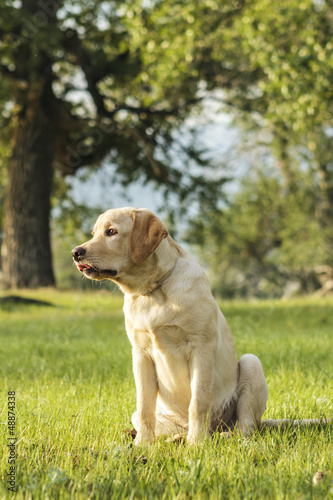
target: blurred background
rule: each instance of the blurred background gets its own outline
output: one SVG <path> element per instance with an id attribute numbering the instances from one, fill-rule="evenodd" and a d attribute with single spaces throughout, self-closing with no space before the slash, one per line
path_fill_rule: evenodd
<path id="1" fill-rule="evenodd" d="M 305 294 L 327 295 L 333 291 L 333 3 L 329 0 L 229 0 L 194 0 L 190 2 L 150 0 L 113 1 L 89 0 L 2 0 L 0 7 L 0 112 L 1 116 L 0 157 L 0 225 L 1 263 L 0 280 L 2 289 L 53 286 L 63 289 L 94 286 L 82 278 L 72 264 L 70 249 L 89 238 L 96 216 L 109 208 L 132 205 L 152 209 L 167 223 L 171 234 L 197 258 L 208 272 L 215 295 L 228 298 L 269 297 L 289 297 Z"/>

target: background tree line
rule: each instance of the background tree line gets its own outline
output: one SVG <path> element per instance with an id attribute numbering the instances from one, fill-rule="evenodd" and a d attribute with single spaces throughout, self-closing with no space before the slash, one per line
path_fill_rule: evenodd
<path id="1" fill-rule="evenodd" d="M 198 215 L 190 224 L 187 240 L 198 247 L 202 257 L 212 271 L 216 291 L 228 295 L 279 295 L 289 281 L 305 292 L 319 289 L 325 276 L 327 289 L 332 266 L 333 167 L 332 158 L 333 7 L 331 1 L 311 0 L 282 2 L 262 0 L 229 2 L 206 0 L 182 4 L 175 0 L 151 2 L 27 0 L 20 2 L 6 0 L 0 8 L 1 65 L 0 104 L 2 123 L 1 148 L 2 154 L 0 195 L 3 201 L 6 185 L 6 202 L 3 209 L 2 265 L 5 285 L 22 287 L 54 284 L 49 227 L 52 199 L 59 220 L 76 228 L 86 211 L 72 202 L 64 177 L 76 175 L 84 167 L 96 168 L 103 163 L 112 165 L 114 182 L 126 185 L 139 179 L 160 187 L 165 196 L 176 193 L 184 218 L 191 203 L 195 203 Z M 201 150 L 194 130 L 184 139 L 179 132 L 188 117 L 204 108 L 207 99 L 215 100 L 224 112 L 232 113 L 243 142 L 240 160 L 251 166 L 248 177 L 241 179 L 236 195 L 229 194 L 227 179 L 240 176 L 240 170 L 226 174 L 224 160 L 212 163 L 208 153 Z"/>

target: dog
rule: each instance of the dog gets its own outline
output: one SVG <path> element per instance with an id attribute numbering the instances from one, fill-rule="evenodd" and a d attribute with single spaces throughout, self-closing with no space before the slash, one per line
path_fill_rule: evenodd
<path id="1" fill-rule="evenodd" d="M 124 294 L 124 310 L 126 330 L 132 347 L 133 367 L 137 396 L 137 408 L 131 419 L 136 431 L 134 444 L 139 446 L 153 441 L 158 436 L 184 435 L 190 444 L 200 443 L 213 432 L 234 430 L 244 437 L 262 426 L 262 418 L 268 398 L 268 389 L 260 360 L 254 354 L 245 354 L 237 361 L 234 341 L 227 322 L 212 295 L 208 279 L 200 265 L 178 244 L 171 238 L 164 223 L 149 210 L 128 207 L 108 210 L 97 219 L 93 229 L 93 238 L 72 250 L 73 259 L 79 271 L 89 279 L 98 280 L 108 279 L 116 283 Z M 265 421 L 268 427 L 277 426 L 279 421 Z"/>

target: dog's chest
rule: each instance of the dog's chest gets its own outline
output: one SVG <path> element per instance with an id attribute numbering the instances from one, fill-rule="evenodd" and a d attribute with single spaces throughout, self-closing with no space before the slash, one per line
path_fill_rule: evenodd
<path id="1" fill-rule="evenodd" d="M 176 353 L 177 349 L 184 355 L 189 352 L 191 345 L 191 336 L 189 332 L 181 326 L 181 322 L 182 311 L 171 304 L 160 303 L 152 302 L 148 297 L 142 300 L 125 302 L 124 308 L 126 327 L 129 338 L 133 346 L 148 349 L 153 356 L 158 356 L 160 352 L 165 353 Z"/>
<path id="2" fill-rule="evenodd" d="M 189 362 L 195 340 L 189 331 L 182 326 L 181 312 L 167 306 L 156 307 L 156 302 L 154 308 L 149 308 L 149 301 L 141 301 L 142 308 L 133 307 L 130 311 L 125 309 L 126 328 L 129 339 L 134 349 L 139 349 L 147 353 L 154 363 L 158 385 L 159 397 L 171 409 L 175 403 L 178 409 L 183 406 L 187 408 L 189 404 L 190 378 Z M 182 394 L 182 400 L 178 401 L 178 394 Z"/>

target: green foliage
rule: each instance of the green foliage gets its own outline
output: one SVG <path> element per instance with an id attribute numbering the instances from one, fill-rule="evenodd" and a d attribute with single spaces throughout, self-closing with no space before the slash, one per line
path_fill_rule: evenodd
<path id="1" fill-rule="evenodd" d="M 41 290 L 24 294 L 52 302 L 55 307 L 19 306 L 1 306 L 0 315 L 2 341 L 0 345 L 0 383 L 3 405 L 2 422 L 7 423 L 7 391 L 16 391 L 17 451 L 17 465 L 16 472 L 17 498 L 95 498 L 189 498 L 202 499 L 329 498 L 333 495 L 332 458 L 332 425 L 325 428 L 313 428 L 257 433 L 242 441 L 235 436 L 227 440 L 215 436 L 196 449 L 161 439 L 147 449 L 135 450 L 122 430 L 130 426 L 131 413 L 135 410 L 135 388 L 131 362 L 131 349 L 125 333 L 121 298 L 100 292 L 75 294 Z M 304 299 L 285 303 L 279 301 L 246 303 L 236 302 L 223 304 L 223 309 L 234 335 L 239 356 L 246 352 L 256 353 L 262 361 L 269 388 L 269 398 L 264 418 L 281 418 L 332 417 L 332 387 L 331 366 L 333 306 L 331 298 L 318 301 Z M 0 489 L 2 498 L 13 498 L 6 488 L 5 474 L 8 470 L 7 450 L 0 457 L 1 484 Z M 317 469 L 323 472 L 323 479 L 316 487 L 311 482 Z M 1 425 L 1 441 L 6 444 L 8 426 Z"/>
<path id="2" fill-rule="evenodd" d="M 281 2 L 273 2 L 266 0 L 259 0 L 254 3 L 249 2 L 241 17 L 237 19 L 234 28 L 240 40 L 242 52 L 252 65 L 260 70 L 262 75 L 258 83 L 258 94 L 266 103 L 265 117 L 271 123 L 299 134 L 304 134 L 318 127 L 320 128 L 331 123 L 333 95 L 331 83 L 333 76 L 333 28 L 332 21 L 333 11 L 331 2 L 327 1 L 313 2 L 312 0 Z"/>
<path id="3" fill-rule="evenodd" d="M 187 241 L 197 246 L 203 264 L 208 267 L 215 292 L 227 296 L 239 295 L 276 296 L 282 295 L 288 282 L 293 281 L 298 282 L 300 291 L 313 291 L 320 286 L 315 276 L 316 265 L 333 265 L 330 249 L 330 229 L 321 227 L 320 220 L 315 215 L 317 196 L 312 176 L 309 172 L 298 173 L 296 190 L 289 193 L 275 170 L 259 169 L 256 173 L 244 178 L 241 183 L 238 191 L 222 211 L 203 213 L 195 220 L 187 234 Z"/>
<path id="4" fill-rule="evenodd" d="M 4 113 L 9 100 L 17 113 L 24 113 L 28 104 L 37 108 L 44 103 L 36 97 L 47 67 L 52 73 L 52 91 L 56 100 L 57 113 L 52 118 L 56 123 L 55 152 L 54 167 L 65 175 L 73 175 L 83 166 L 99 166 L 104 159 L 113 164 L 115 180 L 127 184 L 140 178 L 144 182 L 152 182 L 168 193 L 177 194 L 184 207 L 186 197 L 197 192 L 201 203 L 222 196 L 220 187 L 224 181 L 216 172 L 214 185 L 206 179 L 206 167 L 210 161 L 203 159 L 194 142 L 190 144 L 190 133 L 186 144 L 174 133 L 185 120 L 193 106 L 202 99 L 197 95 L 203 75 L 200 69 L 201 57 L 195 62 L 193 58 L 200 46 L 202 19 L 194 17 L 194 6 L 184 8 L 185 17 L 176 22 L 166 1 L 142 6 L 141 2 L 125 3 L 117 1 L 107 2 L 100 1 L 52 2 L 45 4 L 31 3 L 23 8 L 20 3 L 8 1 L 0 8 L 0 50 L 4 63 L 0 68 L 3 78 L 0 87 L 0 112 Z M 187 172 L 189 163 L 196 165 L 198 174 Z M 183 31 L 183 27 L 189 22 L 194 25 L 192 30 Z M 170 39 L 170 48 L 165 47 L 167 32 Z M 204 11 L 210 17 L 210 8 L 205 7 Z M 183 9 L 175 2 L 177 12 Z M 175 147 L 178 151 L 169 153 Z"/>

